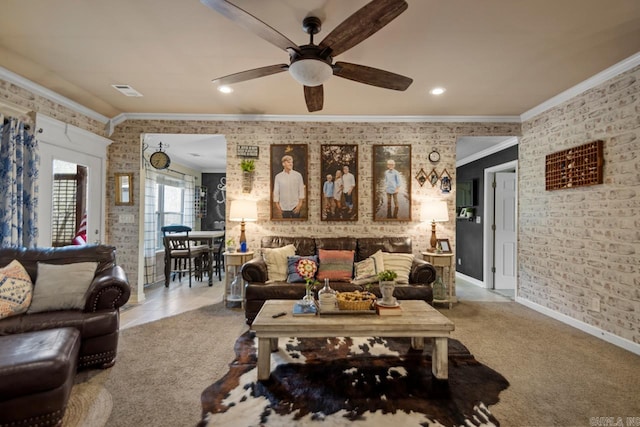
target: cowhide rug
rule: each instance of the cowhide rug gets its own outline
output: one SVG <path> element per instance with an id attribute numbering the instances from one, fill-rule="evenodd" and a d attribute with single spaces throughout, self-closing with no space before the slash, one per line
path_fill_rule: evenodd
<path id="1" fill-rule="evenodd" d="M 491 426 L 500 425 L 487 408 L 498 402 L 500 392 L 508 387 L 509 383 L 502 375 L 479 363 L 458 340 L 449 339 L 449 383 L 435 380 L 431 373 L 431 340 L 426 340 L 424 351 L 410 350 L 409 338 L 280 338 L 278 351 L 271 354 L 272 373 L 269 380 L 259 382 L 256 378 L 256 356 L 257 340 L 250 331 L 238 338 L 235 347 L 237 357 L 230 365 L 229 373 L 202 392 L 203 418 L 199 426 L 340 426 Z"/>

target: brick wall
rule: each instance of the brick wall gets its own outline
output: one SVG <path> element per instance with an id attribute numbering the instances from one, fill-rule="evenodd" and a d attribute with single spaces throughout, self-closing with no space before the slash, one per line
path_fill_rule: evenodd
<path id="1" fill-rule="evenodd" d="M 519 147 L 519 297 L 636 343 L 640 342 L 640 66 L 621 75 L 523 123 L 522 128 L 523 135 Z M 604 140 L 604 181 L 602 185 L 545 192 L 545 155 L 598 139 Z M 600 313 L 589 309 L 595 296 L 602 304 Z"/>
<path id="2" fill-rule="evenodd" d="M 229 201 L 238 196 L 258 199 L 258 221 L 245 225 L 249 248 L 259 247 L 260 238 L 265 235 L 354 236 L 401 235 L 412 237 L 415 254 L 425 250 L 430 233 L 430 225 L 419 223 L 421 199 L 445 197 L 449 204 L 451 220 L 446 224 L 438 224 L 438 237 L 448 238 L 453 246 L 455 241 L 455 193 L 443 197 L 438 188 L 433 188 L 427 183 L 421 188 L 414 177 L 422 167 L 428 174 L 433 167 L 426 158 L 434 146 L 441 152 L 441 160 L 436 168 L 440 173 L 445 167 L 455 181 L 455 144 L 458 136 L 519 135 L 520 124 L 446 123 L 365 123 L 273 122 L 128 120 L 116 127 L 109 153 L 112 166 L 110 172 L 133 170 L 140 161 L 140 133 L 185 133 L 224 134 L 227 140 L 227 197 Z M 412 222 L 396 222 L 372 221 L 371 179 L 372 173 L 372 148 L 373 144 L 410 144 L 412 148 Z M 321 144 L 356 144 L 360 146 L 358 162 L 359 220 L 355 222 L 325 222 L 320 220 L 320 203 L 321 183 L 319 158 Z M 282 144 L 286 143 L 307 144 L 309 163 L 308 194 L 309 220 L 301 222 L 270 221 L 270 182 L 270 144 Z M 110 197 L 108 203 L 110 213 L 108 219 L 109 240 L 126 254 L 127 271 L 130 276 L 135 276 L 137 257 L 136 224 L 117 224 L 117 213 Z M 236 145 L 254 145 L 259 147 L 260 158 L 256 161 L 256 172 L 252 194 L 242 195 L 240 161 L 236 154 Z M 227 234 L 238 237 L 240 233 L 239 223 L 228 223 Z M 139 201 L 137 197 L 134 207 L 117 207 L 138 213 Z M 136 183 L 140 179 L 136 173 Z"/>

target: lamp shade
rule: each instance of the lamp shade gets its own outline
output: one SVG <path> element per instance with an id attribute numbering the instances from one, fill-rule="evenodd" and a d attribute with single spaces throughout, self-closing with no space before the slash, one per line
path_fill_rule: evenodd
<path id="1" fill-rule="evenodd" d="M 423 204 L 421 212 L 421 222 L 447 222 L 449 219 L 447 204 L 445 201 L 436 201 Z"/>
<path id="2" fill-rule="evenodd" d="M 289 67 L 289 72 L 295 80 L 304 85 L 311 87 L 318 86 L 322 84 L 333 75 L 333 69 L 328 63 L 315 59 L 301 59 L 292 63 Z"/>
<path id="3" fill-rule="evenodd" d="M 238 199 L 240 200 L 232 200 L 231 202 L 229 220 L 232 221 L 257 221 L 257 203 L 252 200 Z"/>

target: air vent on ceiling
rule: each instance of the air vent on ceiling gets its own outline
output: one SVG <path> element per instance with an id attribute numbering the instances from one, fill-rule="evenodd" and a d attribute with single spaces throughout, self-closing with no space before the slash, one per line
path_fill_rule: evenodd
<path id="1" fill-rule="evenodd" d="M 142 97 L 143 95 L 131 87 L 131 86 L 123 84 L 117 84 L 111 86 L 115 88 L 115 89 L 122 93 L 126 96 L 133 97 Z"/>

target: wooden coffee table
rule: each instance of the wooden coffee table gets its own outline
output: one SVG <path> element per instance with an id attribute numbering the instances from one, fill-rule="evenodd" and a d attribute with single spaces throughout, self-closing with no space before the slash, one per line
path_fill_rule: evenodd
<path id="1" fill-rule="evenodd" d="M 424 338 L 433 338 L 432 365 L 432 373 L 439 380 L 448 380 L 448 338 L 455 327 L 453 322 L 425 302 L 418 300 L 401 300 L 403 314 L 399 316 L 380 316 L 373 314 L 338 314 L 311 316 L 292 316 L 293 300 L 267 300 L 254 320 L 251 328 L 255 331 L 258 341 L 257 380 L 267 380 L 270 375 L 271 352 L 278 350 L 278 337 L 361 337 L 365 336 L 386 337 L 411 337 L 411 347 L 417 349 L 424 349 Z M 272 315 L 286 311 L 284 316 L 273 318 Z"/>

